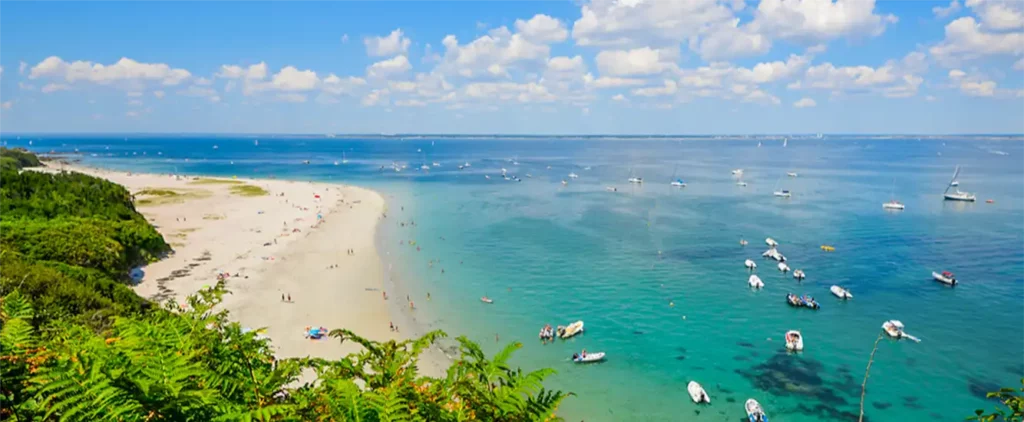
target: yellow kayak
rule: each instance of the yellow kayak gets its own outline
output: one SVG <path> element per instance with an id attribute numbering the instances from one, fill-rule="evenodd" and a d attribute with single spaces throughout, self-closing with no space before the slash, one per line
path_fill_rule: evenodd
<path id="1" fill-rule="evenodd" d="M 819 248 L 821 248 L 821 250 L 828 252 L 832 252 L 836 249 L 832 246 L 828 245 L 823 245 Z"/>

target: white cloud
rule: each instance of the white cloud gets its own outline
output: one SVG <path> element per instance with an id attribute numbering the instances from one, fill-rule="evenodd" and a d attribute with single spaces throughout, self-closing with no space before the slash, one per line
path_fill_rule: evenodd
<path id="1" fill-rule="evenodd" d="M 676 93 L 678 89 L 676 81 L 671 80 L 665 80 L 662 87 L 650 87 L 638 88 L 631 91 L 633 95 L 646 97 L 665 96 L 672 95 Z"/>
<path id="2" fill-rule="evenodd" d="M 830 91 L 834 94 L 851 93 L 879 93 L 887 97 L 897 98 L 913 96 L 924 79 L 918 75 L 927 70 L 924 53 L 914 52 L 907 55 L 901 60 L 889 60 L 882 66 L 875 68 L 868 66 L 836 66 L 831 63 L 826 63 L 808 68 L 801 83 L 790 87 L 792 89 L 818 89 Z"/>
<path id="3" fill-rule="evenodd" d="M 136 91 L 132 91 L 134 92 L 130 92 L 126 93 L 126 96 L 129 97 L 140 97 L 144 95 L 144 93 L 142 92 Z"/>
<path id="4" fill-rule="evenodd" d="M 1024 54 L 1024 32 L 989 32 L 972 17 L 962 17 L 948 24 L 945 28 L 945 39 L 940 43 L 930 48 L 929 52 L 937 59 L 948 66 L 952 66 L 964 60 L 993 55 L 1013 55 L 1018 56 Z"/>
<path id="5" fill-rule="evenodd" d="M 142 104 L 144 103 L 140 100 L 139 100 L 135 99 L 137 100 L 132 100 L 127 103 L 128 105 L 132 106 L 136 106 L 136 107 L 144 105 Z"/>
<path id="6" fill-rule="evenodd" d="M 643 85 L 647 82 L 644 79 L 612 77 L 603 76 L 598 78 L 594 78 L 593 75 L 588 73 L 584 76 L 584 80 L 587 85 L 597 89 L 616 88 L 633 87 Z"/>
<path id="7" fill-rule="evenodd" d="M 804 97 L 794 103 L 793 106 L 797 108 L 802 108 L 815 107 L 816 103 L 814 99 Z"/>
<path id="8" fill-rule="evenodd" d="M 197 85 L 205 86 L 212 85 L 213 81 L 207 78 L 201 77 L 194 79 L 193 83 Z"/>
<path id="9" fill-rule="evenodd" d="M 423 107 L 427 105 L 424 101 L 419 100 L 415 99 L 407 99 L 403 100 L 398 100 L 394 102 L 395 106 L 402 107 Z"/>
<path id="10" fill-rule="evenodd" d="M 937 101 L 939 99 L 936 97 L 931 95 L 927 95 L 926 97 L 925 95 L 925 100 L 931 102 Z"/>
<path id="11" fill-rule="evenodd" d="M 323 91 L 332 95 L 351 94 L 356 90 L 366 85 L 367 83 L 365 79 L 351 76 L 344 78 L 339 77 L 332 73 L 323 80 L 322 87 Z"/>
<path id="12" fill-rule="evenodd" d="M 69 86 L 64 84 L 51 83 L 44 86 L 41 90 L 41 92 L 46 93 L 50 93 L 65 90 L 69 90 L 70 88 Z"/>
<path id="13" fill-rule="evenodd" d="M 195 85 L 191 85 L 186 89 L 176 92 L 180 95 L 195 97 L 205 98 L 210 101 L 215 103 L 221 101 L 219 95 L 215 89 L 208 87 Z"/>
<path id="14" fill-rule="evenodd" d="M 739 27 L 739 18 L 709 30 L 709 34 L 699 42 L 699 46 L 696 50 L 704 60 L 716 60 L 758 55 L 768 52 L 771 47 L 771 42 L 766 36 L 752 31 L 750 26 Z"/>
<path id="15" fill-rule="evenodd" d="M 951 0 L 948 6 L 944 7 L 940 6 L 933 7 L 932 10 L 936 17 L 941 18 L 945 18 L 949 16 L 958 12 L 962 8 L 958 0 Z"/>
<path id="16" fill-rule="evenodd" d="M 781 104 L 781 100 L 777 97 L 764 91 L 760 90 L 753 90 L 743 98 L 742 102 L 757 103 L 762 104 L 777 105 Z"/>
<path id="17" fill-rule="evenodd" d="M 10 101 L 3 102 L 0 106 L 2 106 L 2 109 L 5 110 L 11 110 L 13 107 L 13 101 L 9 100 Z"/>
<path id="18" fill-rule="evenodd" d="M 463 93 L 466 98 L 485 101 L 517 101 L 522 103 L 541 102 L 551 102 L 556 100 L 555 96 L 549 92 L 545 86 L 534 82 L 527 83 L 501 82 L 477 82 L 466 85 L 463 89 Z"/>
<path id="19" fill-rule="evenodd" d="M 654 75 L 676 68 L 677 53 L 670 50 L 660 50 L 645 47 L 631 50 L 606 50 L 598 53 L 595 60 L 598 68 L 602 73 L 615 76 Z"/>
<path id="20" fill-rule="evenodd" d="M 18 85 L 19 89 L 29 91 L 31 91 L 35 89 L 35 85 L 25 83 L 19 80 Z"/>
<path id="21" fill-rule="evenodd" d="M 990 97 L 995 94 L 997 84 L 993 81 L 969 81 L 965 80 L 960 85 L 961 92 L 971 96 Z"/>
<path id="22" fill-rule="evenodd" d="M 951 79 L 958 79 L 962 78 L 967 74 L 961 70 L 957 69 L 954 69 L 949 71 L 948 76 Z"/>
<path id="23" fill-rule="evenodd" d="M 623 102 L 629 100 L 622 94 L 618 94 L 612 97 L 613 102 L 614 101 Z"/>
<path id="24" fill-rule="evenodd" d="M 586 66 L 581 56 L 578 55 L 573 57 L 560 56 L 549 59 L 547 65 L 547 70 L 550 71 L 564 73 L 582 73 L 586 71 Z"/>
<path id="25" fill-rule="evenodd" d="M 67 62 L 56 56 L 50 56 L 31 68 L 29 78 L 33 79 L 42 78 L 61 79 L 69 83 L 82 82 L 88 82 L 102 84 L 111 84 L 119 82 L 156 82 L 166 85 L 176 85 L 191 77 L 191 73 L 184 69 L 176 69 L 162 63 L 142 63 L 126 58 L 122 58 L 114 64 L 108 65 L 84 61 Z"/>
<path id="26" fill-rule="evenodd" d="M 529 41 L 540 43 L 553 43 L 565 41 L 568 35 L 565 25 L 559 20 L 543 14 L 537 14 L 528 21 L 520 20 L 515 20 L 515 27 L 517 32 L 521 34 Z"/>
<path id="27" fill-rule="evenodd" d="M 895 23 L 899 20 L 893 15 L 882 16 L 875 13 L 875 0 L 762 0 L 758 5 L 754 19 L 750 25 L 756 32 L 780 38 L 806 42 L 831 40 L 841 37 L 878 36 L 884 32 L 887 24 Z"/>
<path id="28" fill-rule="evenodd" d="M 388 83 L 390 90 L 397 92 L 401 92 L 405 93 L 412 92 L 416 90 L 416 83 L 411 81 L 392 81 Z"/>
<path id="29" fill-rule="evenodd" d="M 318 86 L 319 80 L 315 72 L 308 70 L 299 70 L 293 66 L 287 66 L 273 76 L 270 83 L 277 91 L 306 91 L 314 89 Z"/>
<path id="30" fill-rule="evenodd" d="M 156 90 L 158 91 L 154 91 L 153 94 L 156 98 L 160 99 L 164 98 L 165 94 L 165 92 L 161 90 Z"/>
<path id="31" fill-rule="evenodd" d="M 347 44 L 349 40 L 349 38 L 348 34 L 343 34 L 342 38 L 341 36 L 341 41 L 343 44 Z"/>
<path id="32" fill-rule="evenodd" d="M 687 39 L 703 34 L 711 28 L 730 22 L 734 17 L 732 9 L 714 0 L 650 1 L 593 0 L 581 6 L 581 17 L 573 23 L 572 36 L 578 45 L 626 48 L 648 46 L 675 46 Z"/>
<path id="33" fill-rule="evenodd" d="M 2 76 L 4 68 L 2 67 L 4 66 L 0 66 L 0 76 Z"/>
<path id="34" fill-rule="evenodd" d="M 779 61 L 758 63 L 752 69 L 740 68 L 735 69 L 735 77 L 742 82 L 761 84 L 768 83 L 791 78 L 804 70 L 810 64 L 810 60 L 806 57 L 793 54 L 785 62 Z"/>
<path id="35" fill-rule="evenodd" d="M 386 105 L 389 103 L 388 95 L 389 93 L 387 89 L 374 89 L 364 97 L 361 102 L 363 106 L 367 106 Z"/>
<path id="36" fill-rule="evenodd" d="M 976 14 L 987 29 L 998 31 L 1013 30 L 1024 29 L 1024 3 L 1019 0 L 967 0 L 966 6 L 974 10 Z"/>
<path id="37" fill-rule="evenodd" d="M 128 117 L 135 118 L 136 118 L 140 116 L 140 113 L 136 111 L 129 111 L 124 114 Z"/>
<path id="38" fill-rule="evenodd" d="M 814 55 L 824 53 L 827 49 L 827 45 L 823 43 L 819 44 L 813 45 L 804 50 L 806 55 Z"/>
<path id="39" fill-rule="evenodd" d="M 366 47 L 368 55 L 376 57 L 402 55 L 406 54 L 411 43 L 410 39 L 404 36 L 403 31 L 399 28 L 391 32 L 388 36 L 382 37 L 368 37 L 363 40 Z"/>
<path id="40" fill-rule="evenodd" d="M 23 75 L 28 68 L 28 64 L 26 62 L 22 61 L 20 61 L 19 64 L 19 74 L 22 75 Z"/>
<path id="41" fill-rule="evenodd" d="M 268 72 L 268 68 L 265 62 L 261 62 L 258 64 L 251 65 L 245 68 L 235 65 L 221 65 L 221 71 L 215 75 L 222 78 L 233 79 L 258 80 L 266 78 Z"/>
<path id="42" fill-rule="evenodd" d="M 367 68 L 367 75 L 371 77 L 378 77 L 385 78 L 389 76 L 406 72 L 412 68 L 412 67 L 406 56 L 402 55 L 374 63 Z"/>
<path id="43" fill-rule="evenodd" d="M 445 36 L 442 43 L 446 50 L 441 62 L 435 70 L 450 75 L 457 75 L 467 78 L 475 78 L 483 76 L 495 76 L 492 71 L 494 65 L 498 65 L 501 69 L 517 68 L 522 69 L 536 69 L 545 63 L 550 54 L 550 48 L 547 44 L 533 42 L 520 33 L 513 34 L 505 27 L 499 27 L 465 45 L 460 45 L 457 38 L 452 35 Z"/>

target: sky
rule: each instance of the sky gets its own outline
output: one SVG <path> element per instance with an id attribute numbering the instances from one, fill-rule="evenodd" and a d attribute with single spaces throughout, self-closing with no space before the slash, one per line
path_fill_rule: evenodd
<path id="1" fill-rule="evenodd" d="M 52 132 L 255 133 L 666 134 L 835 133 L 1024 133 L 1024 0 L 873 1 L 869 0 L 580 0 L 574 1 L 388 2 L 3 2 L 0 6 L 0 129 L 5 133 Z"/>

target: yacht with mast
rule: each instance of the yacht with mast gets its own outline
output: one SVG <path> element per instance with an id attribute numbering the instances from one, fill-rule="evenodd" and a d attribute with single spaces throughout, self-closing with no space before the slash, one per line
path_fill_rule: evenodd
<path id="1" fill-rule="evenodd" d="M 905 210 L 905 205 L 898 201 L 894 197 L 894 193 L 895 179 L 893 182 L 893 186 L 891 194 L 890 201 L 883 203 L 883 209 L 894 210 Z"/>
<path id="2" fill-rule="evenodd" d="M 958 165 L 951 180 L 943 194 L 945 200 L 975 202 L 976 200 L 976 196 L 968 192 L 963 192 L 959 190 L 959 182 L 957 179 L 961 169 L 962 168 Z M 950 188 L 955 191 L 950 192 Z"/>
<path id="3" fill-rule="evenodd" d="M 686 182 L 681 179 L 676 177 L 676 174 L 678 167 L 677 165 L 672 176 L 673 180 L 669 183 L 673 187 L 685 187 L 687 186 Z"/>
<path id="4" fill-rule="evenodd" d="M 773 191 L 774 196 L 787 198 L 791 197 L 791 193 L 789 190 L 785 189 L 779 190 L 778 187 L 779 181 L 781 181 L 781 176 L 780 176 Z"/>

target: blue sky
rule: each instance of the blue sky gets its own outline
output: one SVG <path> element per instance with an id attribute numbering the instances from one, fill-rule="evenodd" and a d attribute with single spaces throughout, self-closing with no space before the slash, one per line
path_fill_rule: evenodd
<path id="1" fill-rule="evenodd" d="M 357 2 L 329 3 L 267 2 L 3 3 L 0 7 L 0 131 L 9 132 L 449 133 L 678 134 L 739 133 L 1024 133 L 1024 1 L 982 0 L 872 2 L 868 0 L 689 0 L 683 1 L 593 0 L 556 2 Z"/>

